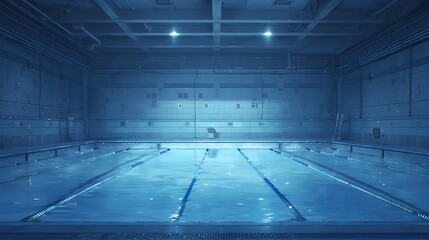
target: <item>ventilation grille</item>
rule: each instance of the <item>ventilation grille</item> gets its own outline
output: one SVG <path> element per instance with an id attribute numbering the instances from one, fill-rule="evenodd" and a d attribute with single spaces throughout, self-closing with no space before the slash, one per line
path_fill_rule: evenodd
<path id="1" fill-rule="evenodd" d="M 355 239 L 409 239 L 410 237 L 418 239 L 427 239 L 429 234 L 401 234 L 403 233 L 395 234 L 373 233 L 109 233 L 104 235 L 102 239 L 342 239 L 340 240 Z"/>
<path id="2" fill-rule="evenodd" d="M 375 239 L 382 239 L 386 240 L 393 239 L 429 239 L 429 233 L 98 233 L 93 233 L 0 233 L 0 239 L 83 239 L 87 238 L 90 239 L 219 239 L 238 239 L 242 240 L 247 239 L 323 239 L 327 240 L 334 239 L 348 240 Z"/>
<path id="3" fill-rule="evenodd" d="M 277 5 L 289 5 L 293 3 L 294 2 L 296 1 L 292 0 L 276 0 L 274 4 Z"/>
<path id="4" fill-rule="evenodd" d="M 0 239 L 10 239 L 8 240 L 17 239 L 76 239 L 78 238 L 80 234 L 76 233 L 4 233 L 0 234 Z"/>
<path id="5" fill-rule="evenodd" d="M 171 0 L 155 0 L 155 3 L 158 5 L 172 5 Z"/>
<path id="6" fill-rule="evenodd" d="M 167 83 L 162 86 L 165 88 L 200 88 L 214 88 L 214 84 L 198 83 Z"/>

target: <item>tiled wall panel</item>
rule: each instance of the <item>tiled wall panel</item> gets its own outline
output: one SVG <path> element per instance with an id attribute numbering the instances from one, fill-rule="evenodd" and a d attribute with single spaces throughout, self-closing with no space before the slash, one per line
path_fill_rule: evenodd
<path id="1" fill-rule="evenodd" d="M 175 73 L 153 73 L 89 74 L 88 97 L 90 136 L 94 138 L 170 137 L 177 138 L 190 138 L 194 137 L 207 138 L 207 128 L 215 128 L 218 138 L 252 138 L 265 137 L 310 138 L 328 138 L 332 133 L 333 118 L 335 110 L 335 81 L 331 74 L 252 74 L 236 73 L 232 74 L 218 73 Z M 198 126 L 194 128 L 194 120 Z"/>
<path id="2" fill-rule="evenodd" d="M 425 42 L 359 68 L 348 74 L 343 76 L 343 110 L 350 118 L 350 128 L 344 131 L 351 131 L 349 140 L 368 143 L 377 143 L 412 146 L 429 147 L 429 48 L 429 42 Z M 381 138 L 374 138 L 373 133 L 373 128 L 380 128 Z"/>

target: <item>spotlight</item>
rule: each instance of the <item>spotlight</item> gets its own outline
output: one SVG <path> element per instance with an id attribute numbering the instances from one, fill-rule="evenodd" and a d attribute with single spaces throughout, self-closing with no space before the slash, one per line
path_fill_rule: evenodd
<path id="1" fill-rule="evenodd" d="M 179 35 L 174 29 L 169 35 L 173 37 L 177 37 Z"/>

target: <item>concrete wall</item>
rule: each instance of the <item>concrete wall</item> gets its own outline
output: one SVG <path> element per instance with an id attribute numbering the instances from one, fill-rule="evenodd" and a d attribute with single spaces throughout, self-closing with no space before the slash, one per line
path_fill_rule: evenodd
<path id="1" fill-rule="evenodd" d="M 63 65 L 44 56 L 36 53 L 20 45 L 4 39 L 0 39 L 0 148 L 27 146 L 66 141 L 78 140 L 86 138 L 86 127 L 82 119 L 82 72 Z"/>
<path id="2" fill-rule="evenodd" d="M 350 140 L 361 142 L 429 147 L 429 42 L 424 42 L 407 49 L 361 67 L 343 76 L 342 93 L 342 100 L 343 112 L 350 115 Z M 376 139 L 373 135 L 373 128 L 380 128 L 382 137 Z"/>
<path id="3" fill-rule="evenodd" d="M 294 138 L 327 138 L 331 136 L 333 125 L 333 114 L 335 110 L 335 79 L 329 74 L 276 73 L 275 71 L 265 70 L 260 74 L 258 69 L 244 71 L 218 70 L 217 71 L 200 69 L 198 73 L 194 70 L 179 70 L 175 72 L 164 70 L 155 70 L 158 72 L 132 73 L 89 73 L 88 84 L 89 133 L 91 138 L 140 138 L 144 137 L 161 138 L 207 138 L 207 128 L 215 128 L 217 138 L 256 138 L 271 137 Z"/>

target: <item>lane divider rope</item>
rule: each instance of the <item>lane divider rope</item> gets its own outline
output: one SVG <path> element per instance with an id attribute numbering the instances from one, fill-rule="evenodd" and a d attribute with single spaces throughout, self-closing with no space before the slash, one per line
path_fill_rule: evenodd
<path id="1" fill-rule="evenodd" d="M 261 171 L 260 169 L 256 167 L 250 159 L 244 154 L 240 148 L 237 149 L 252 167 L 259 175 L 270 187 L 278 196 L 282 201 L 285 204 L 295 217 L 296 221 L 306 221 L 305 217 L 295 208 L 292 204 L 272 183 Z"/>
<path id="2" fill-rule="evenodd" d="M 318 164 L 306 158 L 300 157 L 295 155 L 288 152 L 291 157 L 288 158 L 300 164 L 320 173 L 326 176 L 367 194 L 389 204 L 401 209 L 418 217 L 424 220 L 429 221 L 429 213 L 423 210 L 417 208 L 413 206 L 414 207 L 405 206 L 410 204 L 406 204 L 400 203 L 405 201 L 398 199 L 394 200 L 388 199 L 388 198 L 375 193 L 369 190 L 352 183 L 349 181 L 345 180 L 321 170 L 311 165 L 304 162 L 299 159 L 302 159 L 315 165 L 328 170 L 332 171 L 345 177 L 349 178 L 354 181 L 358 181 L 350 177 L 349 177 L 332 169 L 330 169 L 320 164 Z M 284 156 L 285 152 L 274 149 L 269 149 L 272 151 L 280 155 Z M 373 189 L 379 191 L 381 190 Z M 366 183 L 365 185 L 369 186 Z"/>
<path id="3" fill-rule="evenodd" d="M 63 165 L 59 165 L 52 168 L 48 168 L 33 172 L 23 175 L 15 177 L 8 178 L 0 181 L 0 184 L 2 184 L 25 178 L 43 173 L 49 172 L 54 170 L 62 168 L 67 167 L 74 165 L 90 160 L 94 160 L 94 159 L 110 155 L 128 151 L 131 148 L 125 148 L 127 149 L 123 149 L 112 152 L 110 152 L 96 156 L 95 156 L 88 158 L 83 159 L 75 162 L 69 163 Z"/>
<path id="4" fill-rule="evenodd" d="M 47 213 L 57 208 L 67 202 L 89 191 L 110 180 L 118 176 L 119 175 L 129 171 L 138 166 L 148 161 L 156 158 L 160 155 L 166 152 L 170 151 L 170 149 L 166 149 L 157 153 L 157 155 L 146 157 L 141 161 L 134 164 L 129 167 L 110 176 L 102 180 L 95 183 L 88 187 L 84 188 L 84 189 L 77 192 L 69 195 L 69 196 L 57 201 L 44 209 L 40 211 L 21 220 L 23 222 L 34 222 Z"/>
<path id="5" fill-rule="evenodd" d="M 429 178 L 429 175 L 412 171 L 402 169 L 389 166 L 382 164 L 375 163 L 362 160 L 350 157 L 343 156 L 333 153 L 325 152 L 323 151 L 310 148 L 307 148 L 305 149 L 309 151 L 332 156 L 339 158 L 346 159 L 352 161 L 359 162 L 378 167 L 400 172 L 409 174 L 416 175 Z"/>
<path id="6" fill-rule="evenodd" d="M 44 161 L 50 160 L 54 161 L 56 158 L 60 158 L 65 156 L 52 156 L 46 158 L 36 159 L 32 161 L 25 162 L 11 163 L 13 164 L 4 165 L 0 166 L 0 169 L 15 167 L 19 166 L 28 165 Z M 89 153 L 93 151 L 99 149 L 95 147 L 93 148 L 91 148 L 91 150 L 87 152 L 79 151 L 74 152 L 73 154 L 77 154 L 82 155 L 86 153 Z"/>

